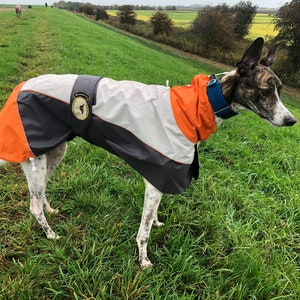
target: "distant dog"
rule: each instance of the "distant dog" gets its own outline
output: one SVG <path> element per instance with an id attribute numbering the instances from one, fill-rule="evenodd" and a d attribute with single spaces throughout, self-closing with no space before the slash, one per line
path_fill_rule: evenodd
<path id="1" fill-rule="evenodd" d="M 44 75 L 19 84 L 12 93 L 0 114 L 0 158 L 7 161 L 21 162 L 28 182 L 30 194 L 30 209 L 48 238 L 58 238 L 49 225 L 44 214 L 44 209 L 51 213 L 58 211 L 51 208 L 45 196 L 46 185 L 50 176 L 64 157 L 67 142 L 78 135 L 91 143 L 101 147 L 122 158 L 145 178 L 146 185 L 144 207 L 140 226 L 137 236 L 137 242 L 139 250 L 139 262 L 142 267 L 147 267 L 152 265 L 147 256 L 147 244 L 152 225 L 162 226 L 157 217 L 157 210 L 163 193 L 180 193 L 188 187 L 193 177 L 198 178 L 197 144 L 214 132 L 221 121 L 235 115 L 242 110 L 249 110 L 277 126 L 292 126 L 297 121 L 282 103 L 279 96 L 282 85 L 279 79 L 270 68 L 274 60 L 277 46 L 273 47 L 266 56 L 260 59 L 264 41 L 259 37 L 245 52 L 236 69 L 222 77 L 220 81 L 213 76 L 196 75 L 190 85 L 169 87 L 154 85 L 147 85 L 132 81 L 115 81 L 111 79 L 84 75 Z"/>
<path id="2" fill-rule="evenodd" d="M 15 8 L 15 12 L 17 17 L 20 18 L 21 16 L 22 9 L 20 5 L 18 3 Z"/>

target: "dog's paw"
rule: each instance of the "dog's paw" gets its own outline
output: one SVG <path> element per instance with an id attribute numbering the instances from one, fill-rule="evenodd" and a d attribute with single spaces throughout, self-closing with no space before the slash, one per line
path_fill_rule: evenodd
<path id="1" fill-rule="evenodd" d="M 59 209 L 54 209 L 48 205 L 48 207 L 46 204 L 44 208 L 47 213 L 52 214 L 57 214 L 59 211 Z"/>
<path id="2" fill-rule="evenodd" d="M 59 213 L 59 209 L 53 209 L 51 208 L 48 212 L 51 214 L 58 214 Z"/>
<path id="3" fill-rule="evenodd" d="M 47 213 L 52 214 L 57 214 L 59 211 L 59 209 L 54 209 L 51 207 L 45 197 L 44 202 L 44 209 Z"/>
<path id="4" fill-rule="evenodd" d="M 57 240 L 59 240 L 61 237 L 54 232 L 53 231 L 46 234 L 46 235 L 48 239 Z"/>
<path id="5" fill-rule="evenodd" d="M 161 222 L 157 221 L 159 220 L 154 220 L 153 225 L 156 227 L 161 227 L 165 225 L 165 223 Z"/>
<path id="6" fill-rule="evenodd" d="M 143 259 L 144 260 L 140 262 L 140 265 L 143 270 L 149 268 L 153 267 L 153 265 L 150 260 L 146 257 L 147 258 Z"/>

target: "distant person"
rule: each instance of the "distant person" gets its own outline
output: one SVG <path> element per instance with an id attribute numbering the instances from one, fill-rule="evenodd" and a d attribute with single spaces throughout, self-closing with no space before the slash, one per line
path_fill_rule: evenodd
<path id="1" fill-rule="evenodd" d="M 48 7 L 47 1 L 45 4 L 45 7 Z"/>
<path id="2" fill-rule="evenodd" d="M 16 15 L 19 19 L 20 18 L 22 9 L 21 8 L 21 7 L 18 3 L 15 8 Z"/>

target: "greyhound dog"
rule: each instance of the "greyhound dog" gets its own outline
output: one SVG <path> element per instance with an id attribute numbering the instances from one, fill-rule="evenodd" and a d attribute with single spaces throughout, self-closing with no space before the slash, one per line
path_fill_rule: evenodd
<path id="1" fill-rule="evenodd" d="M 15 8 L 15 12 L 17 17 L 20 18 L 21 16 L 22 9 L 20 5 L 18 3 Z"/>
<path id="2" fill-rule="evenodd" d="M 187 188 L 193 177 L 197 179 L 199 169 L 197 153 L 197 144 L 211 135 L 223 120 L 233 116 L 244 110 L 249 110 L 276 126 L 293 126 L 297 121 L 282 103 L 279 96 L 282 84 L 270 67 L 274 61 L 277 46 L 273 47 L 265 56 L 261 58 L 264 41 L 258 37 L 245 52 L 236 69 L 226 74 L 219 80 L 216 76 L 196 75 L 190 85 L 169 87 L 160 85 L 149 85 L 132 81 L 116 81 L 111 79 L 85 75 L 43 75 L 19 84 L 12 93 L 0 114 L 0 157 L 3 161 L 20 162 L 27 178 L 30 194 L 30 210 L 46 234 L 47 238 L 53 239 L 58 237 L 48 224 L 43 211 L 56 214 L 57 210 L 50 207 L 45 195 L 46 186 L 50 176 L 63 158 L 66 150 L 67 141 L 79 136 L 91 143 L 107 150 L 123 159 L 144 177 L 145 185 L 144 206 L 139 230 L 136 238 L 139 251 L 139 263 L 143 269 L 152 265 L 147 255 L 147 244 L 152 226 L 162 226 L 157 217 L 157 211 L 163 193 L 181 193 Z"/>

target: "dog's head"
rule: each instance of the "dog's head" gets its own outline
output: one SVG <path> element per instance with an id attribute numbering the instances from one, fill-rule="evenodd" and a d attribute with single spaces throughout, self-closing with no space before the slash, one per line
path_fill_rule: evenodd
<path id="1" fill-rule="evenodd" d="M 267 55 L 261 58 L 262 50 L 264 42 L 263 38 L 258 38 L 253 43 L 246 51 L 243 56 L 241 61 L 237 63 L 237 69 L 233 72 L 225 76 L 221 80 L 222 88 L 225 98 L 229 101 L 231 109 L 236 112 L 246 109 L 252 111 L 272 124 L 278 126 L 291 126 L 295 124 L 296 120 L 293 116 L 282 103 L 280 99 L 280 93 L 282 86 L 281 81 L 271 69 L 270 67 L 274 61 L 277 48 L 277 44 L 269 51 Z"/>

